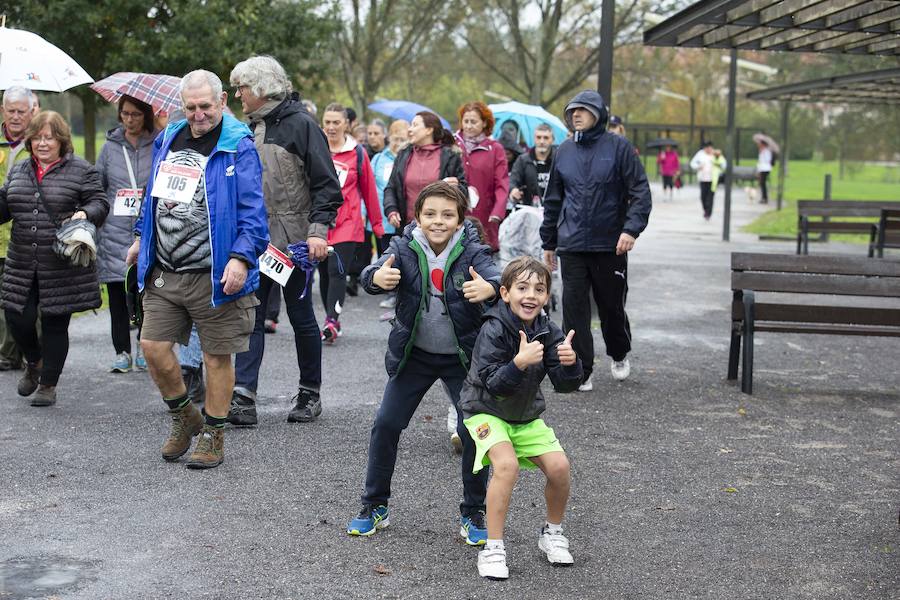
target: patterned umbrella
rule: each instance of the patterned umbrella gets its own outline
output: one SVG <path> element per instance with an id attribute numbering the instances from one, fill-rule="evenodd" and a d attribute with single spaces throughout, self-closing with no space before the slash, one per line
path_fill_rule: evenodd
<path id="1" fill-rule="evenodd" d="M 127 95 L 146 103 L 153 107 L 155 115 L 161 112 L 171 113 L 181 109 L 181 100 L 179 94 L 180 78 L 168 75 L 127 72 L 119 72 L 101 80 L 89 87 L 110 102 L 117 102 L 122 95 Z"/>

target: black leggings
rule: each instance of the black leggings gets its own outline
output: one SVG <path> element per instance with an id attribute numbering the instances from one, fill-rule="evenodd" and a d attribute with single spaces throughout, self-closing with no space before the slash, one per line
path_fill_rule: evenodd
<path id="1" fill-rule="evenodd" d="M 66 359 L 69 347 L 68 328 L 72 313 L 57 315 L 49 315 L 41 310 L 41 333 L 43 344 L 39 340 L 36 327 L 38 315 L 38 282 L 33 279 L 22 313 L 18 313 L 9 309 L 5 310 L 6 321 L 15 340 L 29 363 L 35 363 L 43 359 L 40 381 L 43 385 L 56 386 Z"/>
<path id="2" fill-rule="evenodd" d="M 334 320 L 338 320 L 345 300 L 346 290 L 346 276 L 349 272 L 358 243 L 354 242 L 342 242 L 333 244 L 336 256 L 331 256 L 318 266 L 320 293 L 324 303 L 327 317 Z M 340 260 L 344 270 L 343 275 L 339 269 L 337 256 Z"/>
<path id="3" fill-rule="evenodd" d="M 112 340 L 116 354 L 124 352 L 131 353 L 132 349 L 130 334 L 130 322 L 126 300 L 125 289 L 124 282 L 110 282 L 106 284 L 107 286 Z"/>

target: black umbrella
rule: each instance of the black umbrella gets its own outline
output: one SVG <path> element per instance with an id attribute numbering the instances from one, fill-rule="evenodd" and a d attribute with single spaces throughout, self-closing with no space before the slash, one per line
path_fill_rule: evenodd
<path id="1" fill-rule="evenodd" d="M 663 148 L 666 146 L 678 147 L 678 143 L 670 138 L 657 138 L 650 141 L 645 145 L 647 149 L 659 148 Z"/>

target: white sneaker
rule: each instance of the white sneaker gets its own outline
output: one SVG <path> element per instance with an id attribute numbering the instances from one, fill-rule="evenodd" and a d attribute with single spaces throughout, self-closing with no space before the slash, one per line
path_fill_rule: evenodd
<path id="1" fill-rule="evenodd" d="M 395 308 L 396 304 L 396 294 L 391 294 L 384 300 L 379 303 L 379 307 L 387 309 Z"/>
<path id="2" fill-rule="evenodd" d="M 495 580 L 504 580 L 509 578 L 509 571 L 506 562 L 506 554 L 505 549 L 493 548 L 479 551 L 477 564 L 479 575 L 488 579 Z"/>
<path id="3" fill-rule="evenodd" d="M 549 562 L 554 565 L 567 566 L 574 564 L 574 560 L 569 550 L 569 540 L 561 533 L 550 534 L 545 525 L 541 532 L 538 545 L 540 550 L 545 553 Z"/>
<path id="4" fill-rule="evenodd" d="M 593 376 L 589 376 L 587 380 L 586 380 L 578 387 L 578 391 L 583 392 L 588 392 L 593 390 L 592 377 Z"/>
<path id="5" fill-rule="evenodd" d="M 454 406 L 451 403 L 448 407 L 447 420 L 447 433 L 455 433 L 457 429 L 457 412 Z"/>
<path id="6" fill-rule="evenodd" d="M 630 361 L 626 358 L 621 361 L 613 361 L 611 365 L 611 373 L 615 380 L 620 381 L 626 380 L 630 373 Z"/>
<path id="7" fill-rule="evenodd" d="M 462 443 L 461 438 L 458 433 L 454 431 L 450 436 L 450 442 L 452 447 L 455 454 L 462 454 Z"/>

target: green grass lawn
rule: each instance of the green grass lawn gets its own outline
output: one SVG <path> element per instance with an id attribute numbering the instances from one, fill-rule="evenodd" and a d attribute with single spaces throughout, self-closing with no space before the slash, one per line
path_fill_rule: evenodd
<path id="1" fill-rule="evenodd" d="M 824 192 L 824 178 L 826 173 L 832 173 L 832 199 L 875 200 L 900 200 L 900 168 L 862 163 L 846 163 L 844 180 L 838 179 L 839 167 L 837 161 L 789 161 L 788 174 L 785 179 L 785 202 L 781 211 L 772 210 L 762 215 L 746 227 L 744 231 L 764 235 L 797 236 L 797 215 L 795 201 L 799 199 L 822 199 Z M 848 241 L 869 242 L 865 236 L 845 235 L 832 235 L 831 239 Z M 770 198 L 774 197 L 777 187 L 777 169 L 770 178 L 769 191 Z"/>
<path id="2" fill-rule="evenodd" d="M 84 136 L 80 135 L 73 135 L 72 139 L 75 155 L 84 157 Z M 99 156 L 100 149 L 106 140 L 106 131 L 102 132 L 98 132 L 96 138 L 96 154 Z"/>

